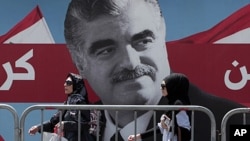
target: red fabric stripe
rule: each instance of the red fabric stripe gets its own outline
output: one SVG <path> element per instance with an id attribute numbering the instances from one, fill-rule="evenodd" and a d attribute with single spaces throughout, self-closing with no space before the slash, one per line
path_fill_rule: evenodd
<path id="1" fill-rule="evenodd" d="M 0 141 L 4 141 L 3 137 L 0 135 Z"/>
<path id="2" fill-rule="evenodd" d="M 206 31 L 201 32 L 184 38 L 179 40 L 173 41 L 168 42 L 167 44 L 181 43 L 192 43 L 190 44 L 199 43 L 213 43 L 223 38 L 235 33 L 239 31 L 247 28 L 250 27 L 250 4 L 248 4 L 231 15 L 227 18 L 222 21 L 212 28 Z"/>
<path id="3" fill-rule="evenodd" d="M 43 16 L 40 10 L 39 6 L 36 6 L 26 17 L 17 24 L 9 31 L 5 34 L 1 36 L 0 37 L 0 43 L 2 44 L 8 39 L 13 36 L 29 27 L 41 19 Z"/>

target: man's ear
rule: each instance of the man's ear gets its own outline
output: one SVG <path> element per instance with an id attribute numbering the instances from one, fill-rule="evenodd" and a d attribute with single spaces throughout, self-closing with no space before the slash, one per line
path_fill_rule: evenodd
<path id="1" fill-rule="evenodd" d="M 82 77 L 84 79 L 86 79 L 86 76 L 83 69 L 81 65 L 78 65 L 76 66 L 79 73 Z"/>
<path id="2" fill-rule="evenodd" d="M 164 35 L 164 39 L 166 36 L 166 23 L 164 18 L 162 17 L 161 16 L 160 25 L 160 30 L 163 37 Z"/>
<path id="3" fill-rule="evenodd" d="M 83 79 L 86 79 L 86 77 L 84 73 L 82 72 L 81 71 L 81 75 Z"/>
<path id="4" fill-rule="evenodd" d="M 81 64 L 76 60 L 74 60 L 74 63 L 77 69 L 79 74 L 81 75 L 83 79 L 86 79 L 86 76 L 84 72 L 84 68 L 83 68 L 82 64 Z M 75 57 L 75 59 L 76 59 L 76 58 Z"/>

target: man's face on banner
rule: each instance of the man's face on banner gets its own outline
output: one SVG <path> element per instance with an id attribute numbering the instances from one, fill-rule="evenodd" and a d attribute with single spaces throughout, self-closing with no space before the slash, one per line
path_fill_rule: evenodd
<path id="1" fill-rule="evenodd" d="M 85 36 L 84 53 L 83 52 L 87 68 L 84 72 L 84 76 L 88 81 L 96 93 L 101 99 L 104 104 L 157 104 L 157 103 L 161 96 L 160 84 L 163 78 L 170 73 L 165 44 L 165 25 L 164 20 L 155 13 L 154 9 L 143 2 L 137 1 L 132 1 L 128 7 L 128 9 L 123 10 L 121 15 L 116 17 L 106 16 L 102 16 L 88 23 L 88 26 L 86 32 L 84 32 Z"/>

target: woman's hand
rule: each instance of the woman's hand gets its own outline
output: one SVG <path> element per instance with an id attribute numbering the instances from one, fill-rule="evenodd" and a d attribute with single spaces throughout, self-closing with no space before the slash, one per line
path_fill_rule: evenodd
<path id="1" fill-rule="evenodd" d="M 136 137 L 136 141 L 137 140 L 141 139 L 141 135 L 139 134 L 135 135 L 137 136 L 133 135 L 131 135 L 128 137 L 128 141 L 135 141 L 135 139 Z"/>
<path id="2" fill-rule="evenodd" d="M 55 126 L 54 129 L 54 133 L 55 133 L 61 136 L 64 136 L 64 130 L 63 132 L 64 128 L 64 121 L 60 121 L 62 122 L 58 122 Z"/>
<path id="3" fill-rule="evenodd" d="M 168 127 L 170 123 L 170 119 L 167 115 L 163 114 L 161 117 L 160 121 L 162 128 L 169 130 L 168 129 L 170 128 Z"/>
<path id="4" fill-rule="evenodd" d="M 28 133 L 31 135 L 35 135 L 38 131 L 38 126 L 33 126 L 29 129 Z"/>
<path id="5" fill-rule="evenodd" d="M 62 129 L 63 131 L 64 127 L 64 121 L 61 121 L 61 123 L 59 122 L 54 126 L 58 128 L 56 129 Z"/>

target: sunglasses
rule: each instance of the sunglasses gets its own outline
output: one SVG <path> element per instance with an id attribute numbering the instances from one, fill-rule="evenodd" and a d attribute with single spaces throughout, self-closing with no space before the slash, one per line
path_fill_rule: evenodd
<path id="1" fill-rule="evenodd" d="M 65 83 L 67 86 L 71 86 L 73 83 L 73 81 L 71 81 L 67 80 L 66 82 L 65 80 Z"/>
<path id="2" fill-rule="evenodd" d="M 167 87 L 166 86 L 165 84 L 161 84 L 161 88 L 162 90 Z"/>

